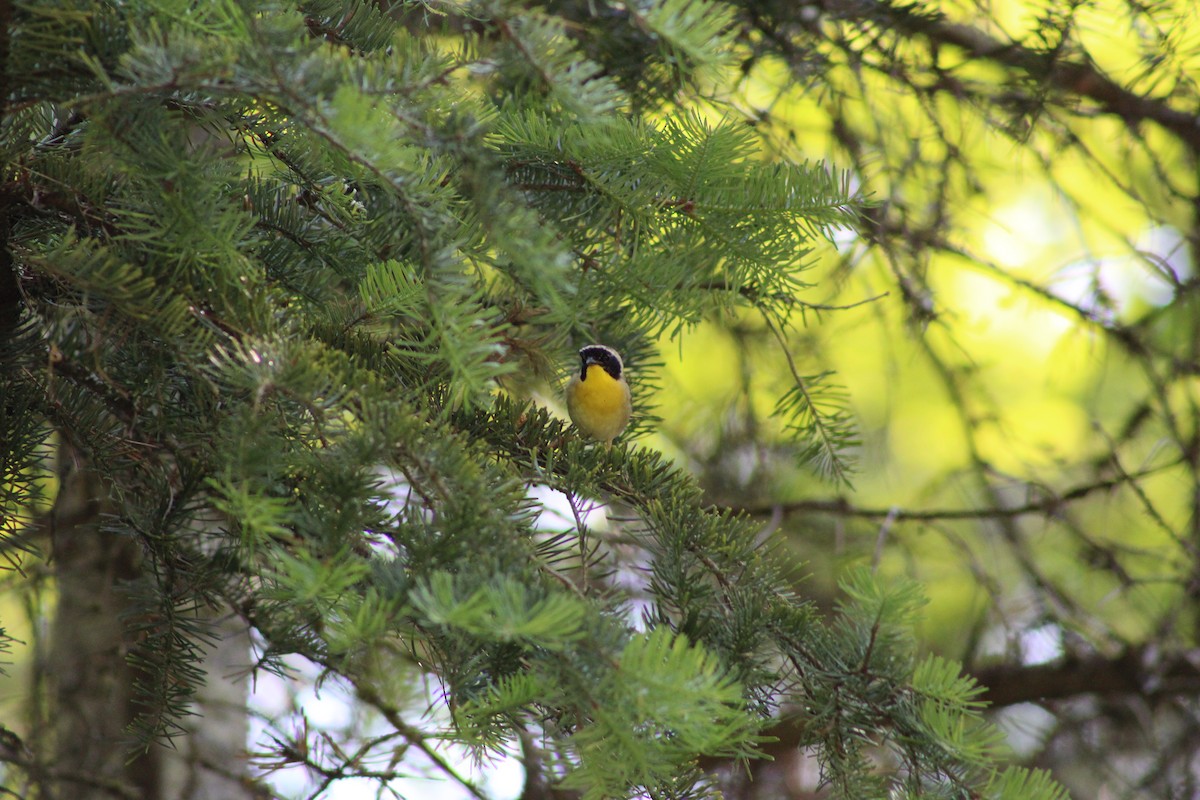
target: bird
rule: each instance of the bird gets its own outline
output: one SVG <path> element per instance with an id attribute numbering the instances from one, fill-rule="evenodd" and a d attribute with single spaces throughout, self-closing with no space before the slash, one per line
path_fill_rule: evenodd
<path id="1" fill-rule="evenodd" d="M 629 423 L 632 411 L 631 394 L 625 378 L 623 361 L 617 351 L 605 345 L 593 344 L 579 349 L 581 368 L 570 379 L 566 392 L 567 409 L 572 422 L 586 435 L 611 447 L 612 440 L 622 432 Z"/>

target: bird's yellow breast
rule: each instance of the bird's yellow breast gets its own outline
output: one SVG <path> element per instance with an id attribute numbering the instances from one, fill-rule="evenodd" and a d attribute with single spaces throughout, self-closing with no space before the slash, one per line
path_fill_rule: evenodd
<path id="1" fill-rule="evenodd" d="M 578 427 L 591 437 L 603 441 L 609 441 L 619 434 L 628 423 L 631 412 L 631 403 L 628 385 L 622 380 L 616 380 L 598 364 L 589 364 L 586 369 L 586 378 L 580 379 L 578 375 L 572 380 L 567 395 L 569 414 Z"/>
<path id="2" fill-rule="evenodd" d="M 622 383 L 614 379 L 600 365 L 590 364 L 587 368 L 586 378 L 577 384 L 576 397 L 580 408 L 595 414 L 613 414 L 621 412 L 624 407 L 626 392 Z"/>

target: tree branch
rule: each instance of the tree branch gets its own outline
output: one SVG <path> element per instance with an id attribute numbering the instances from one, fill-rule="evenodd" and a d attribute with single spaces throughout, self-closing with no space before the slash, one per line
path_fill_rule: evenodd
<path id="1" fill-rule="evenodd" d="M 1058 515 L 1066 504 L 1094 493 L 1115 489 L 1167 468 L 1177 466 L 1178 462 L 1073 487 L 1063 493 L 1054 493 L 1042 486 L 1046 496 L 1015 506 L 989 506 L 973 508 L 909 510 L 897 508 L 876 508 L 856 506 L 844 497 L 829 499 L 811 499 L 760 506 L 743 506 L 735 509 L 756 516 L 812 512 L 864 519 L 890 519 L 897 521 L 933 522 L 953 520 L 1008 519 L 1033 514 Z"/>
<path id="2" fill-rule="evenodd" d="M 1061 93 L 1087 98 L 1095 102 L 1102 111 L 1122 117 L 1128 127 L 1133 128 L 1143 121 L 1155 122 L 1187 144 L 1193 152 L 1200 152 L 1200 119 L 1196 116 L 1170 107 L 1165 101 L 1137 94 L 1117 84 L 1090 62 L 1079 62 L 1053 58 L 1051 53 L 1042 53 L 1012 42 L 1002 42 L 971 26 L 946 22 L 909 14 L 896 16 L 897 26 L 925 36 L 935 44 L 957 46 L 975 59 L 991 61 L 1021 71 Z"/>
<path id="3" fill-rule="evenodd" d="M 990 62 L 1021 73 L 1059 95 L 1085 98 L 1095 103 L 1100 112 L 1119 116 L 1131 130 L 1146 121 L 1154 122 L 1177 137 L 1195 153 L 1200 153 L 1200 119 L 1196 114 L 1171 107 L 1165 98 L 1144 96 L 1119 85 L 1088 59 L 1077 61 L 1061 57 L 1063 46 L 1039 50 L 1015 42 L 998 39 L 971 25 L 950 22 L 933 15 L 911 13 L 911 6 L 897 7 L 881 3 L 871 8 L 888 14 L 887 24 L 902 36 L 924 36 L 934 47 L 947 46 L 961 50 L 971 59 Z M 801 16 L 817 5 L 826 19 L 855 21 L 865 13 L 842 0 L 819 0 L 796 5 L 793 17 L 788 21 L 820 36 L 813 22 Z M 795 43 L 778 32 L 786 27 L 759 14 L 752 3 L 747 3 L 748 24 L 782 51 L 794 56 L 799 52 Z M 955 80 L 944 77 L 926 87 L 932 92 L 962 93 L 964 87 Z"/>
<path id="4" fill-rule="evenodd" d="M 992 708 L 1003 707 L 1026 702 L 1040 702 L 1068 699 L 1084 695 L 1138 695 L 1149 698 L 1177 695 L 1200 695 L 1200 662 L 1187 652 L 1162 656 L 1151 650 L 1130 649 L 1114 657 L 1101 656 L 1075 657 L 1049 664 L 1027 665 L 1002 664 L 983 668 L 974 672 L 974 676 L 986 690 L 980 699 L 991 704 Z"/>
<path id="5" fill-rule="evenodd" d="M 1153 698 L 1183 695 L 1200 697 L 1200 660 L 1182 652 L 1159 658 L 1152 650 L 1130 649 L 1114 657 L 1098 655 L 1080 658 L 1070 658 L 1051 664 L 1025 665 L 1002 664 L 976 670 L 973 675 L 986 690 L 979 699 L 989 704 L 992 710 L 1028 702 L 1041 703 L 1090 695 Z M 759 750 L 764 755 L 777 761 L 812 742 L 813 732 L 807 729 L 805 715 L 798 709 L 792 709 L 787 716 L 763 732 L 766 742 Z M 708 758 L 700 761 L 704 769 L 711 771 L 730 766 L 728 759 Z"/>

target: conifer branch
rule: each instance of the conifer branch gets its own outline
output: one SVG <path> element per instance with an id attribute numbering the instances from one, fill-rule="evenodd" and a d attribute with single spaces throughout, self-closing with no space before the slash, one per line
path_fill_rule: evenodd
<path id="1" fill-rule="evenodd" d="M 810 380 L 800 375 L 785 337 L 771 318 L 764 313 L 763 320 L 779 345 L 787 361 L 797 399 L 795 416 L 807 422 L 809 429 L 800 432 L 812 438 L 812 444 L 806 449 L 822 474 L 840 484 L 850 485 L 850 466 L 843 453 L 844 448 L 855 440 L 848 420 L 839 411 L 826 415 L 820 408 Z"/>
<path id="2" fill-rule="evenodd" d="M 1049 87 L 1060 97 L 1085 97 L 1096 102 L 1102 111 L 1120 117 L 1129 128 L 1136 128 L 1142 121 L 1153 121 L 1184 141 L 1194 152 L 1200 152 L 1200 130 L 1195 115 L 1175 108 L 1163 100 L 1136 93 L 1117 84 L 1094 63 L 1060 57 L 1058 52 L 1034 50 L 1014 41 L 1000 41 L 976 27 L 954 23 L 936 17 L 894 13 L 892 20 L 906 32 L 925 36 L 936 46 L 953 46 L 961 49 L 975 59 L 993 62 L 1012 68 Z M 955 90 L 952 82 L 938 88 L 946 92 Z"/>
<path id="3" fill-rule="evenodd" d="M 1114 656 L 1095 654 L 1087 656 L 1072 656 L 1048 664 L 1026 665 L 1003 664 L 978 668 L 971 673 L 985 690 L 980 698 L 995 708 L 1027 702 L 1046 703 L 1090 695 L 1108 696 L 1123 695 L 1155 700 L 1176 696 L 1191 697 L 1200 694 L 1200 668 L 1185 654 L 1167 654 L 1130 648 Z"/>
<path id="4" fill-rule="evenodd" d="M 889 519 L 900 522 L 933 522 L 957 520 L 981 520 L 1004 517 L 1009 518 L 1031 515 L 1059 516 L 1074 502 L 1098 493 L 1110 491 L 1140 480 L 1178 467 L 1180 462 L 1174 461 L 1116 477 L 1080 484 L 1059 493 L 1048 493 L 1042 498 L 1016 505 L 954 509 L 935 509 L 876 508 L 856 506 L 847 498 L 799 500 L 762 506 L 743 506 L 738 509 L 765 518 L 778 513 L 786 515 L 812 513 L 830 514 L 841 517 L 884 520 Z M 1047 488 L 1030 486 L 1031 493 L 1048 492 Z"/>

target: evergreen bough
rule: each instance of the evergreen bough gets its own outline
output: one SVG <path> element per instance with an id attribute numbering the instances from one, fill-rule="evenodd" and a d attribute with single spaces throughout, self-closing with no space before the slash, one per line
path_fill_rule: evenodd
<path id="1" fill-rule="evenodd" d="M 786 344 L 813 239 L 854 223 L 862 203 L 847 179 L 823 166 L 763 162 L 752 128 L 714 115 L 710 90 L 734 64 L 721 2 L 670 0 L 623 5 L 418 2 L 44 2 L 14 4 L 5 34 L 7 87 L 0 136 L 3 160 L 3 338 L 0 342 L 0 484 L 6 557 L 14 564 L 37 550 L 29 525 L 47 501 L 50 442 L 57 441 L 102 478 L 111 510 L 104 526 L 141 545 L 127 623 L 141 630 L 142 741 L 173 734 L 200 678 L 196 655 L 213 632 L 203 608 L 232 608 L 262 635 L 261 668 L 286 671 L 285 657 L 299 654 L 349 683 L 401 738 L 453 774 L 397 688 L 432 675 L 443 688 L 448 725 L 435 735 L 486 755 L 521 746 L 527 769 L 587 797 L 694 797 L 713 790 L 700 760 L 754 758 L 772 715 L 795 715 L 839 797 L 1061 798 L 1044 774 L 997 769 L 996 732 L 981 720 L 976 688 L 951 662 L 917 658 L 910 627 L 921 601 L 915 586 L 885 587 L 866 571 L 852 573 L 839 614 L 826 623 L 793 591 L 790 569 L 749 520 L 707 507 L 693 480 L 650 448 L 626 442 L 611 449 L 587 445 L 529 397 L 583 343 L 603 340 L 628 356 L 642 432 L 653 417 L 654 346 L 714 314 L 754 314 Z M 835 388 L 799 375 L 777 411 L 828 474 L 844 480 L 851 431 Z M 627 517 L 614 531 L 546 530 L 533 488 L 557 489 L 578 505 L 603 497 Z M 277 741 L 281 763 L 300 761 L 303 741 Z M 323 754 L 347 778 L 358 765 Z M 616 579 L 634 563 L 641 586 Z M 403 758 L 392 738 L 376 745 Z"/>

